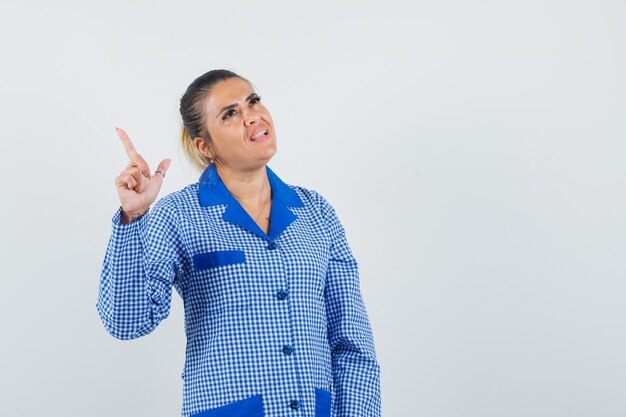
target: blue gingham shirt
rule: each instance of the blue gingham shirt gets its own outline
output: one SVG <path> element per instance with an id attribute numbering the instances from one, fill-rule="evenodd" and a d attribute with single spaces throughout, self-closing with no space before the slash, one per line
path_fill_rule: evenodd
<path id="1" fill-rule="evenodd" d="M 360 289 L 357 264 L 349 248 L 342 225 L 330 204 L 315 191 L 285 184 L 270 168 L 266 168 L 273 195 L 268 235 L 262 231 L 223 184 L 214 165 L 209 165 L 196 183 L 164 197 L 146 214 L 129 224 L 119 224 L 120 210 L 114 215 L 111 235 L 102 268 L 97 309 L 107 331 L 118 339 L 132 339 L 148 334 L 169 314 L 173 286 L 184 301 L 187 346 L 183 374 L 183 417 L 380 417 L 380 369 L 376 356 L 372 332 Z"/>

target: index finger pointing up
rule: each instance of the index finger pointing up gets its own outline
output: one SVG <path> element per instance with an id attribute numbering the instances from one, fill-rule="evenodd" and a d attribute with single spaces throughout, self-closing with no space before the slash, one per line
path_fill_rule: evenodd
<path id="1" fill-rule="evenodd" d="M 149 166 L 140 154 L 138 153 L 129 137 L 124 130 L 120 128 L 116 128 L 116 131 L 122 142 L 125 148 L 127 154 L 129 158 L 129 167 L 133 166 L 137 166 L 141 172 L 146 178 L 150 179 L 151 175 Z"/>
<path id="2" fill-rule="evenodd" d="M 126 152 L 130 160 L 131 159 L 132 159 L 138 155 L 138 153 L 129 137 L 126 132 L 122 129 L 120 128 L 116 128 L 116 131 L 124 146 Z"/>

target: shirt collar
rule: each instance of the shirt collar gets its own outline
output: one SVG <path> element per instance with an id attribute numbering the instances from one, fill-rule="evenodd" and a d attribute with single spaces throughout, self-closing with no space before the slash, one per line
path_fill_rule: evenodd
<path id="1" fill-rule="evenodd" d="M 214 164 L 210 164 L 204 171 L 200 177 L 199 182 L 199 197 L 201 206 L 210 206 L 224 204 L 229 204 L 232 198 L 232 195 L 223 183 Z M 304 205 L 297 193 L 291 187 L 286 184 L 266 165 L 266 171 L 271 188 L 273 198 L 277 198 L 283 202 L 286 206 L 295 207 L 303 207 Z"/>
<path id="2" fill-rule="evenodd" d="M 216 167 L 212 164 L 205 169 L 199 180 L 199 198 L 201 206 L 227 205 L 226 209 L 222 216 L 223 220 L 239 226 L 263 238 L 272 241 L 276 239 L 298 216 L 287 207 L 304 207 L 302 201 L 294 190 L 282 181 L 270 168 L 266 166 L 266 171 L 273 195 L 270 217 L 270 226 L 269 233 L 265 234 L 227 189 L 219 176 Z"/>

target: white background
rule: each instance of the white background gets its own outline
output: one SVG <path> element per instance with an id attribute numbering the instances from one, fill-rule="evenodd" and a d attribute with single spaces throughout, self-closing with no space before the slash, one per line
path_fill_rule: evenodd
<path id="1" fill-rule="evenodd" d="M 173 159 L 161 196 L 198 180 L 178 146 L 179 100 L 190 81 L 210 69 L 229 68 L 252 80 L 272 114 L 278 131 L 279 152 L 269 165 L 284 181 L 318 190 L 336 207 L 361 268 L 361 286 L 371 322 L 382 372 L 383 415 L 387 417 L 626 416 L 626 124 L 626 3 L 622 1 L 310 1 L 213 2 L 121 1 L 64 1 L 3 2 L 0 11 L 1 78 L 0 171 L 1 202 L 0 407 L 1 416 L 179 416 L 185 343 L 181 300 L 175 296 L 171 315 L 152 334 L 134 341 L 118 341 L 106 333 L 95 310 L 100 269 L 117 202 L 113 179 L 126 165 L 126 156 L 113 128 L 124 127 L 153 168 L 166 156 Z"/>

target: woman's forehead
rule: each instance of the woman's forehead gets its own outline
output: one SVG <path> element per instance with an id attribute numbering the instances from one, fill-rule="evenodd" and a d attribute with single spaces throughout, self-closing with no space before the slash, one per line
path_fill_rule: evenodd
<path id="1" fill-rule="evenodd" d="M 215 115 L 224 107 L 234 104 L 243 104 L 248 96 L 255 91 L 250 86 L 246 81 L 239 78 L 233 78 L 217 83 L 212 89 L 207 99 L 206 106 L 207 113 Z"/>

